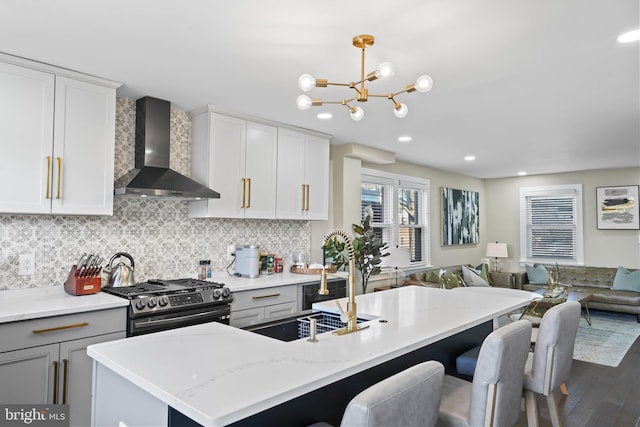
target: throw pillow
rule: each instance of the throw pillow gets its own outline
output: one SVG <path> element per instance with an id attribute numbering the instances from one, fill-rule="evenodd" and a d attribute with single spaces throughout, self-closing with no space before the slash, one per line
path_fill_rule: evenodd
<path id="1" fill-rule="evenodd" d="M 467 286 L 482 286 L 486 287 L 491 285 L 484 279 L 481 276 L 477 271 L 464 265 L 462 267 L 463 279 Z"/>
<path id="2" fill-rule="evenodd" d="M 425 281 L 426 273 L 422 272 L 418 272 L 420 273 L 411 273 L 410 276 L 410 280 L 414 281 L 418 281 L 422 282 Z"/>
<path id="3" fill-rule="evenodd" d="M 612 288 L 613 290 L 630 291 L 640 292 L 640 269 L 632 272 L 623 267 L 618 267 L 614 279 Z"/>
<path id="4" fill-rule="evenodd" d="M 536 267 L 529 265 L 525 265 L 526 271 L 528 278 L 529 284 L 545 285 L 549 284 L 548 283 L 548 273 L 544 265 L 539 265 Z"/>
<path id="5" fill-rule="evenodd" d="M 488 285 L 491 285 L 491 283 L 488 271 L 488 264 L 484 263 L 482 264 L 481 265 L 480 272 L 479 274 L 482 279 L 486 281 Z"/>
<path id="6" fill-rule="evenodd" d="M 442 277 L 442 281 L 447 289 L 455 288 L 461 286 L 462 284 L 456 275 L 450 272 L 445 272 Z"/>
<path id="7" fill-rule="evenodd" d="M 426 282 L 435 283 L 440 283 L 440 279 L 437 273 L 436 273 L 432 271 L 426 274 Z"/>

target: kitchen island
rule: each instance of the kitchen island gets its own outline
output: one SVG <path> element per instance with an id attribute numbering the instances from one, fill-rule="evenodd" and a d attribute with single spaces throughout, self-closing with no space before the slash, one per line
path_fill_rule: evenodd
<path id="1" fill-rule="evenodd" d="M 210 323 L 90 346 L 87 353 L 94 359 L 93 425 L 167 425 L 186 420 L 209 426 L 224 426 L 255 417 L 321 390 L 402 358 L 491 323 L 493 318 L 525 306 L 531 300 L 527 293 L 493 288 L 469 288 L 446 290 L 411 286 L 357 296 L 359 317 L 371 319 L 363 324 L 367 329 L 348 335 L 318 334 L 318 343 L 309 343 L 306 339 L 284 342 L 218 323 Z M 336 304 L 331 301 L 315 304 L 314 309 L 337 312 Z M 352 393 L 357 392 L 361 384 L 353 388 Z"/>

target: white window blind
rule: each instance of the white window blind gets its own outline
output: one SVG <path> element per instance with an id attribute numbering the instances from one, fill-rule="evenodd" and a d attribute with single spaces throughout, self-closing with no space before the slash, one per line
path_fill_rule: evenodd
<path id="1" fill-rule="evenodd" d="M 415 265 L 428 263 L 428 244 L 429 234 L 427 219 L 428 181 L 368 169 L 364 169 L 361 178 L 361 186 L 362 190 L 361 203 L 362 217 L 364 218 L 366 208 L 370 207 L 373 212 L 372 226 L 377 234 L 392 247 L 407 248 L 410 255 L 410 264 Z"/>
<path id="2" fill-rule="evenodd" d="M 521 189 L 521 255 L 524 262 L 558 262 L 564 264 L 579 264 L 583 263 L 582 250 L 582 210 L 581 185 L 569 186 L 527 187 Z"/>
<path id="3" fill-rule="evenodd" d="M 412 262 L 422 262 L 426 260 L 423 252 L 425 235 L 423 229 L 425 226 L 426 217 L 424 209 L 424 187 L 419 184 L 404 180 L 399 180 L 398 185 L 399 190 L 398 205 L 398 231 L 397 246 L 403 248 L 408 248 Z"/>
<path id="4" fill-rule="evenodd" d="M 361 192 L 361 218 L 365 218 L 365 210 L 370 208 L 373 213 L 371 224 L 374 228 L 375 233 L 386 242 L 392 241 L 393 213 L 393 209 L 392 202 L 394 198 L 393 193 L 394 186 L 392 180 L 370 175 L 362 175 Z"/>

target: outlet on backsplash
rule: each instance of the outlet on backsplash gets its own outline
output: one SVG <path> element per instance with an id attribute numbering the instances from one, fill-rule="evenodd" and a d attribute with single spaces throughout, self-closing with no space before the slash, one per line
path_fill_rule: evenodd
<path id="1" fill-rule="evenodd" d="M 229 244 L 227 247 L 227 258 L 230 259 L 231 259 L 233 253 L 234 255 L 236 248 L 235 244 Z"/>

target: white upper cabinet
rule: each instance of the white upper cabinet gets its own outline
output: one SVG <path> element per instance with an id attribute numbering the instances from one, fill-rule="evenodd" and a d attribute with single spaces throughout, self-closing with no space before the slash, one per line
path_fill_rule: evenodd
<path id="1" fill-rule="evenodd" d="M 10 56 L 2 55 L 0 60 L 0 149 L 3 154 L 0 158 L 0 213 L 42 213 L 88 215 L 111 215 L 113 211 L 113 187 L 116 84 L 98 79 L 99 83 L 92 82 L 90 77 L 68 72 L 78 76 L 58 75 L 54 67 L 39 65 L 29 68 L 30 62 L 17 58 L 13 64 Z"/>
<path id="2" fill-rule="evenodd" d="M 328 220 L 329 182 L 329 139 L 316 136 L 285 128 L 279 128 L 278 133 L 277 211 L 276 215 L 277 219 L 293 219 Z"/>
<path id="3" fill-rule="evenodd" d="M 194 114 L 192 118 L 192 178 L 220 193 L 220 198 L 191 202 L 189 206 L 189 215 L 194 217 L 246 218 L 261 219 L 275 219 L 276 194 L 277 128 L 214 112 L 207 109 Z"/>
<path id="4" fill-rule="evenodd" d="M 51 213 L 51 183 L 55 75 L 0 62 L 0 138 L 0 205 L 0 212 L 33 213 Z"/>
<path id="5" fill-rule="evenodd" d="M 115 89 L 63 77 L 56 77 L 55 115 L 53 155 L 55 173 L 53 181 L 52 213 L 59 214 L 113 215 L 114 154 L 115 120 Z"/>

